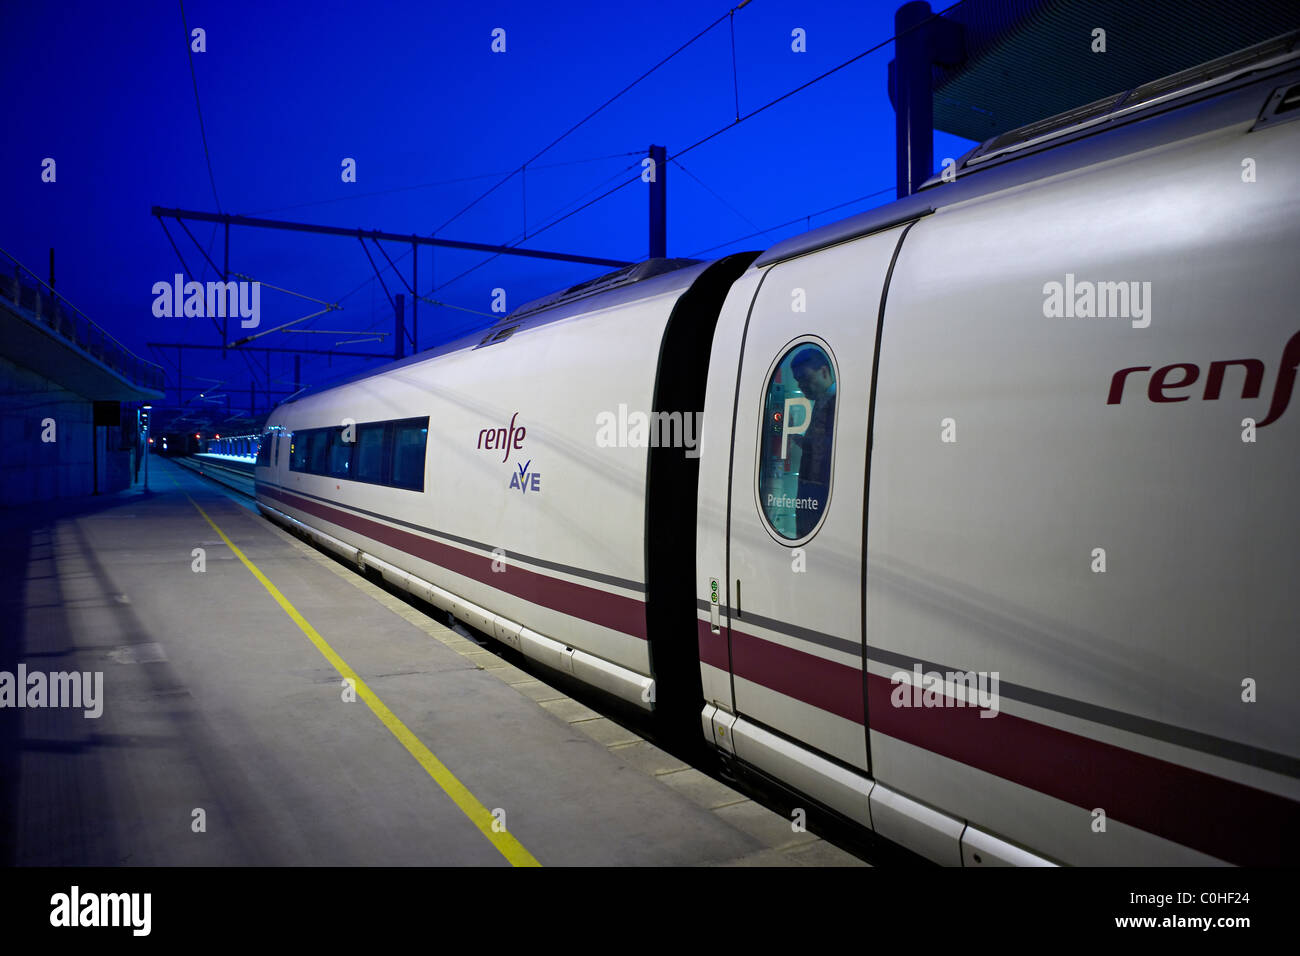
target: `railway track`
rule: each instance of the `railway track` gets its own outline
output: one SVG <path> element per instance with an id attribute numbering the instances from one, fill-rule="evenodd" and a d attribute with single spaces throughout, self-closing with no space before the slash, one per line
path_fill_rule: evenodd
<path id="1" fill-rule="evenodd" d="M 202 477 L 240 493 L 252 501 L 255 497 L 254 482 L 252 475 L 241 470 L 204 460 L 200 461 L 190 457 L 177 457 L 170 460 Z"/>

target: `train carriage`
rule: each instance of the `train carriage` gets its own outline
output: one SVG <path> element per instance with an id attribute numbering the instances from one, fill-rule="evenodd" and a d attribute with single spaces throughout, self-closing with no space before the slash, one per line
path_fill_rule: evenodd
<path id="1" fill-rule="evenodd" d="M 933 861 L 949 864 L 1283 864 L 1300 848 L 1300 703 L 1285 680 L 1300 668 L 1300 609 L 1289 593 L 1300 575 L 1300 442 L 1292 398 L 1300 356 L 1300 191 L 1300 61 L 1296 34 L 983 144 L 912 197 L 757 252 L 706 263 L 654 260 L 561 292 L 512 313 L 486 334 L 287 402 L 273 414 L 256 479 L 262 510 L 541 661 L 700 733 L 717 750 Z"/>
<path id="2" fill-rule="evenodd" d="M 380 372 L 288 402 L 270 416 L 271 466 L 257 471 L 258 502 L 267 515 L 309 529 L 322 543 L 525 653 L 647 710 L 656 709 L 655 675 L 700 682 L 694 643 L 669 640 L 658 615 L 666 613 L 689 632 L 691 609 L 668 602 L 669 593 L 690 591 L 695 459 L 657 445 L 658 431 L 626 428 L 628 419 L 668 417 L 692 429 L 700 411 L 710 340 L 722 296 L 753 253 L 708 263 L 654 261 L 521 308 L 486 335 L 442 347 Z"/>

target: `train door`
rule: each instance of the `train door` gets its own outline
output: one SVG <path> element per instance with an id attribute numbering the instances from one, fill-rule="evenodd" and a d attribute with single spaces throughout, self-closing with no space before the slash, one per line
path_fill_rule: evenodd
<path id="1" fill-rule="evenodd" d="M 735 721 L 730 733 L 737 756 L 789 781 L 849 816 L 868 823 L 869 761 L 863 676 L 864 488 L 876 331 L 883 286 L 901 231 L 893 229 L 774 265 L 757 292 L 744 335 L 733 433 L 729 497 L 727 603 Z"/>

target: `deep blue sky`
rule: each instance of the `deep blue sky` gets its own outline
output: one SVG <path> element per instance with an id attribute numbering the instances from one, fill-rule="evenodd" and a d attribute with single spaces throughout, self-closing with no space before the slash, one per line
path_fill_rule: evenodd
<path id="1" fill-rule="evenodd" d="M 187 23 L 206 30 L 207 51 L 193 58 L 221 211 L 426 235 L 728 9 L 729 3 L 669 0 L 646 4 L 596 2 L 410 3 L 323 2 L 292 4 L 187 0 Z M 181 270 L 150 206 L 217 210 L 205 160 L 179 2 L 37 3 L 4 1 L 0 17 L 6 148 L 0 151 L 0 245 L 44 278 L 54 246 L 59 290 L 140 355 L 158 361 L 146 341 L 219 342 L 209 320 L 154 318 L 151 286 Z M 894 177 L 893 115 L 885 89 L 892 44 L 687 154 L 679 167 L 669 165 L 669 255 L 710 257 L 767 246 L 808 227 L 803 223 L 711 250 L 732 239 L 871 193 L 886 192 L 810 221 L 815 227 L 891 200 Z M 730 31 L 725 21 L 537 161 L 526 177 L 529 234 L 582 200 L 635 175 L 638 156 L 651 142 L 680 150 L 735 118 Z M 895 2 L 755 0 L 734 15 L 740 111 L 746 113 L 892 35 Z M 303 328 L 392 330 L 391 311 L 356 240 L 233 228 L 231 270 L 346 307 Z M 638 181 L 524 245 L 633 260 L 647 256 L 646 187 Z M 604 271 L 598 267 L 501 257 L 431 294 L 441 301 L 489 313 L 492 288 L 504 287 L 511 307 Z M 488 243 L 514 242 L 524 233 L 525 211 L 519 176 L 438 234 Z M 247 405 L 250 373 L 243 360 L 189 352 L 185 357 L 186 398 L 213 379 L 224 380 L 237 408 Z M 422 349 L 492 323 L 491 318 L 421 304 Z M 426 294 L 487 257 L 456 250 L 421 251 L 420 291 Z M 316 310 L 312 304 L 264 289 L 261 330 Z M 346 337 L 277 333 L 258 342 L 281 347 L 328 346 Z M 304 357 L 304 383 L 326 380 L 357 366 Z M 968 149 L 966 141 L 936 133 L 935 163 Z M 211 225 L 190 224 L 196 236 L 220 263 L 220 236 Z M 184 233 L 170 225 L 188 265 L 197 271 L 203 260 Z M 291 357 L 271 362 L 277 388 L 289 388 Z M 47 155 L 57 161 L 57 183 L 41 183 L 41 162 Z M 357 159 L 358 182 L 341 182 L 342 158 Z M 807 31 L 807 53 L 791 52 L 791 30 Z M 490 51 L 495 27 L 506 29 L 507 53 Z M 389 341 L 344 348 L 392 350 Z"/>

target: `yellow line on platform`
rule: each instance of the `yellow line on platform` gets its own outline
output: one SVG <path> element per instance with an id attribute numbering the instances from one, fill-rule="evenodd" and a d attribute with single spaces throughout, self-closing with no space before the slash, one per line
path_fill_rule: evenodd
<path id="1" fill-rule="evenodd" d="M 262 572 L 225 534 L 197 503 L 186 494 L 187 498 L 232 551 L 329 662 L 342 676 L 353 681 L 358 694 L 380 720 L 478 829 L 513 866 L 537 866 L 541 865 L 514 836 L 507 832 L 494 830 L 495 817 L 458 779 L 415 734 L 408 729 L 402 722 L 364 682 Z"/>

